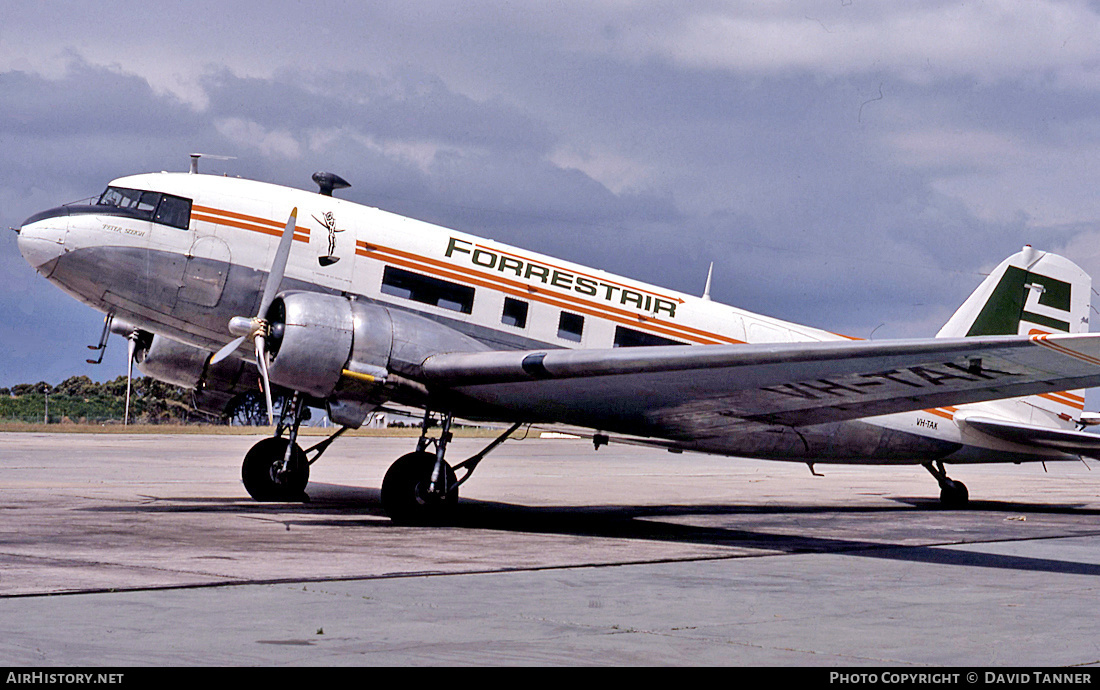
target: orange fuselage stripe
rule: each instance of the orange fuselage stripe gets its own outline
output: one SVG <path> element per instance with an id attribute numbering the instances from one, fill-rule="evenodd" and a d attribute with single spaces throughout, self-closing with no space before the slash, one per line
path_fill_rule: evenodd
<path id="1" fill-rule="evenodd" d="M 528 258 L 522 255 L 474 243 L 475 248 L 483 249 L 489 252 L 506 255 L 520 260 L 525 263 L 535 263 L 556 270 L 574 275 L 581 276 L 610 285 L 662 298 L 671 302 L 684 303 L 684 299 L 678 298 L 673 299 L 657 292 L 619 282 L 573 269 L 567 269 L 545 261 L 533 262 Z"/>
<path id="2" fill-rule="evenodd" d="M 1039 394 L 1040 397 L 1071 407 L 1078 410 L 1083 410 L 1084 406 L 1083 402 L 1079 402 L 1072 400 L 1066 400 L 1059 396 L 1065 394 L 1057 393 L 1052 393 L 1048 394 Z"/>
<path id="3" fill-rule="evenodd" d="M 1032 341 L 1058 352 L 1077 359 L 1091 364 L 1100 365 L 1100 359 L 1078 352 L 1058 343 L 1049 342 L 1047 335 L 1038 335 L 1030 337 Z"/>
<path id="4" fill-rule="evenodd" d="M 200 206 L 193 206 L 192 215 L 194 219 L 256 232 L 271 236 L 280 237 L 285 227 L 285 223 L 281 224 L 268 220 L 252 216 Z M 295 241 L 308 242 L 310 231 L 308 227 L 295 225 L 294 236 Z"/>
<path id="5" fill-rule="evenodd" d="M 957 407 L 951 406 L 946 406 L 941 408 L 933 408 L 920 410 L 923 412 L 939 416 L 951 420 L 954 418 L 954 414 L 957 410 Z"/>
<path id="6" fill-rule="evenodd" d="M 428 272 L 443 272 L 452 279 L 464 280 L 485 287 L 559 307 L 568 308 L 593 316 L 633 326 L 644 326 L 647 330 L 700 344 L 739 344 L 743 341 L 691 327 L 663 322 L 654 317 L 625 310 L 590 303 L 570 295 L 555 294 L 539 287 L 494 276 L 391 248 L 369 244 L 361 240 L 356 242 L 356 254 L 370 258 L 372 253 L 387 255 L 387 259 L 405 267 Z M 279 237 L 285 225 L 273 220 L 217 208 L 195 205 L 192 213 L 194 219 Z M 310 228 L 296 225 L 294 240 L 308 243 Z M 682 299 L 670 299 L 652 291 L 631 287 L 631 289 L 682 304 Z M 572 273 L 619 286 L 624 285 L 572 270 Z M 518 258 L 525 258 L 505 252 Z"/>

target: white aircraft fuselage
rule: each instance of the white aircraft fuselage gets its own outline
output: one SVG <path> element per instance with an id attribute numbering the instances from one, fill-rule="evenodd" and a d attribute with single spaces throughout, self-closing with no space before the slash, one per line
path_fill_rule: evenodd
<path id="1" fill-rule="evenodd" d="M 887 388 L 925 392 L 959 381 L 1015 376 L 1004 367 L 962 369 L 951 364 L 888 367 L 848 382 L 825 375 L 760 388 L 774 398 L 842 400 L 852 411 L 821 424 L 789 424 L 736 413 L 736 401 L 711 395 L 660 403 L 653 414 L 621 409 L 616 400 L 601 396 L 602 378 L 550 397 L 506 385 L 484 396 L 479 385 L 434 387 L 429 363 L 440 355 L 508 351 L 607 350 L 709 345 L 848 343 L 856 339 L 784 321 L 318 193 L 247 180 L 187 173 L 141 174 L 114 180 L 98 205 L 55 209 L 30 217 L 19 231 L 19 250 L 36 270 L 83 303 L 110 315 L 125 330 L 142 333 L 138 363 L 150 375 L 204 391 L 215 408 L 234 393 L 255 387 L 258 373 L 246 346 L 223 363 L 210 364 L 210 354 L 230 341 L 229 319 L 256 313 L 288 213 L 298 211 L 278 304 L 283 350 L 272 348 L 272 381 L 327 405 L 334 418 L 354 427 L 377 405 L 393 399 L 471 418 L 573 425 L 601 434 L 621 434 L 669 448 L 802 462 L 909 463 L 1077 459 L 1077 451 L 1021 443 L 979 432 L 965 421 L 975 414 L 1070 430 L 1083 411 L 1083 391 L 1055 392 L 997 401 L 941 405 L 884 415 L 873 415 L 876 396 Z M 1087 323 L 1062 327 L 1031 323 L 1030 335 L 1087 330 Z M 1088 294 L 1076 288 L 1071 312 L 1088 314 Z M 636 397 L 661 396 L 640 378 Z M 1030 314 L 1048 308 L 1028 301 Z M 540 361 L 527 358 L 536 379 Z"/>

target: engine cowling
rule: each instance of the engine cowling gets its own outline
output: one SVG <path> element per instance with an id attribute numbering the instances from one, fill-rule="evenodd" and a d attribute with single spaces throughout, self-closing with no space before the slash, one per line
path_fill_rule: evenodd
<path id="1" fill-rule="evenodd" d="M 210 358 L 209 350 L 198 348 L 161 335 L 152 335 L 148 341 L 139 340 L 139 346 L 135 353 L 135 361 L 140 371 L 149 376 L 170 384 L 194 390 L 194 403 L 201 411 L 219 415 L 224 414 L 227 404 L 237 395 L 255 388 L 255 377 L 245 375 L 248 371 L 248 365 L 238 359 L 228 359 L 210 367 L 207 363 Z"/>
<path id="2" fill-rule="evenodd" d="M 139 369 L 148 376 L 173 385 L 193 389 L 199 385 L 204 373 L 209 352 L 160 335 L 153 335 L 148 347 L 139 347 L 135 353 L 135 361 Z"/>
<path id="3" fill-rule="evenodd" d="M 332 397 L 345 371 L 372 376 L 383 382 L 388 369 L 393 331 L 389 311 L 380 306 L 333 295 L 306 292 L 283 293 L 275 299 L 266 317 L 272 328 L 267 350 L 270 358 L 269 375 L 273 383 L 322 399 Z"/>

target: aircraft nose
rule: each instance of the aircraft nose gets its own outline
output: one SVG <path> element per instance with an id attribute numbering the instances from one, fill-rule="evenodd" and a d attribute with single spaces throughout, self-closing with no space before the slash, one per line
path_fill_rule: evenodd
<path id="1" fill-rule="evenodd" d="M 43 220 L 33 221 L 33 216 L 31 221 L 25 222 L 18 232 L 17 244 L 20 252 L 26 261 L 42 275 L 48 277 L 55 270 L 57 258 L 64 253 L 64 244 L 68 221 L 68 217 L 56 217 Z"/>

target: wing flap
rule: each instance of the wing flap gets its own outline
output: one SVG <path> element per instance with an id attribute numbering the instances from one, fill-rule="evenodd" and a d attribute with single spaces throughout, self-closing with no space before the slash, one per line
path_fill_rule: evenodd
<path id="1" fill-rule="evenodd" d="M 965 425 L 990 436 L 1006 441 L 1095 457 L 1100 457 L 1100 435 L 1065 429 L 1059 429 L 984 417 L 967 415 L 961 422 Z"/>

